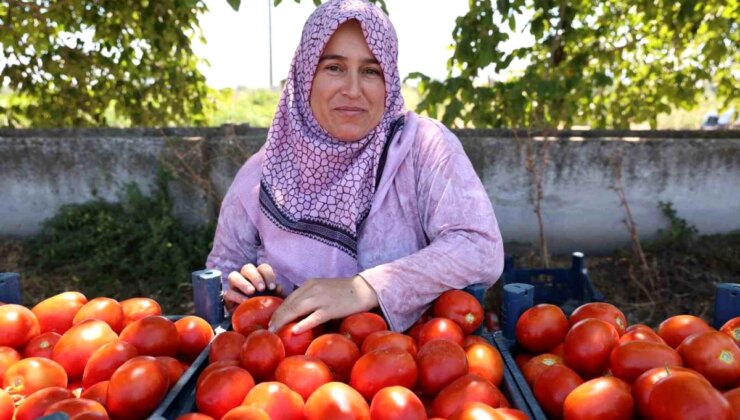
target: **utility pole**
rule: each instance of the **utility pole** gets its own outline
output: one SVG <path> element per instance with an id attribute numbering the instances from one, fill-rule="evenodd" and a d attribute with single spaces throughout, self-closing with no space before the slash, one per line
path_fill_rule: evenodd
<path id="1" fill-rule="evenodd" d="M 273 90 L 274 86 L 273 81 L 273 70 L 272 65 L 273 67 L 272 43 L 272 27 L 271 18 L 272 0 L 268 0 L 268 28 L 269 36 L 268 34 L 269 44 L 269 78 L 270 90 Z"/>

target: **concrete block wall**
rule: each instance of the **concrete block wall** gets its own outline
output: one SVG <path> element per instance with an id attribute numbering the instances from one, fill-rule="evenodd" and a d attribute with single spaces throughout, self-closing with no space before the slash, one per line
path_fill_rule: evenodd
<path id="1" fill-rule="evenodd" d="M 525 165 L 529 157 L 538 157 L 546 149 L 548 161 L 544 175 L 542 209 L 546 236 L 551 253 L 564 253 L 579 250 L 589 253 L 605 253 L 629 244 L 629 233 L 624 223 L 625 213 L 613 188 L 616 184 L 615 169 L 621 168 L 621 182 L 641 237 L 652 240 L 667 223 L 657 206 L 660 201 L 671 202 L 681 218 L 696 226 L 702 234 L 721 233 L 740 229 L 740 132 L 622 132 L 610 131 L 558 132 L 552 137 L 540 137 L 524 131 L 492 130 L 456 130 L 492 201 L 505 241 L 525 244 L 538 242 L 538 225 L 533 209 L 534 182 Z M 0 128 L 0 235 L 29 236 L 37 232 L 44 220 L 54 215 L 62 205 L 85 202 L 97 198 L 113 201 L 120 200 L 126 184 L 136 182 L 145 193 L 153 186 L 159 169 L 163 167 L 178 175 L 169 185 L 178 216 L 191 225 L 215 219 L 219 203 L 242 163 L 264 143 L 267 130 L 242 126 L 216 128 L 15 130 Z"/>

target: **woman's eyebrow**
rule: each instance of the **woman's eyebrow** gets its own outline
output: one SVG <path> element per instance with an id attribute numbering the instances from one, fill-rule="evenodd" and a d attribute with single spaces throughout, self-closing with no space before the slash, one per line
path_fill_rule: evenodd
<path id="1" fill-rule="evenodd" d="M 346 61 L 347 59 L 348 58 L 339 54 L 326 54 L 321 56 L 320 57 L 319 62 L 321 62 L 325 60 L 335 60 Z M 372 57 L 368 58 L 362 59 L 362 62 L 366 64 L 380 64 L 378 60 L 375 57 Z"/>

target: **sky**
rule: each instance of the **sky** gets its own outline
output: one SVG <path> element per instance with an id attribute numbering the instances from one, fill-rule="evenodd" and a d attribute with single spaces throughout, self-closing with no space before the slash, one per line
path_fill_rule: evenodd
<path id="1" fill-rule="evenodd" d="M 273 0 L 242 0 L 240 10 L 236 13 L 225 0 L 206 0 L 209 11 L 199 19 L 207 45 L 196 43 L 193 47 L 197 55 L 209 61 L 211 67 L 201 67 L 209 85 L 215 88 L 235 87 L 266 88 L 270 85 L 270 62 L 268 28 L 268 4 Z M 436 79 L 444 79 L 447 73 L 447 61 L 451 56 L 452 33 L 456 18 L 468 11 L 468 0 L 386 0 L 386 6 L 399 38 L 399 69 L 402 79 L 410 72 L 420 71 Z M 283 0 L 279 6 L 272 8 L 272 20 L 273 84 L 278 85 L 287 75 L 291 59 L 299 42 L 303 24 L 315 7 L 311 0 L 303 0 L 299 5 L 292 0 Z"/>

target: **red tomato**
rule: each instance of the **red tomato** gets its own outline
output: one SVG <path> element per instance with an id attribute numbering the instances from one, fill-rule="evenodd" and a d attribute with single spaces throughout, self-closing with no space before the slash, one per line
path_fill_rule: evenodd
<path id="1" fill-rule="evenodd" d="M 648 341 L 661 344 L 666 344 L 664 340 L 656 333 L 650 328 L 639 323 L 636 327 L 629 329 L 620 337 L 620 343 L 624 343 L 632 341 Z"/>
<path id="2" fill-rule="evenodd" d="M 132 344 L 118 340 L 116 340 L 102 346 L 95 351 L 90 357 L 84 368 L 82 378 L 83 387 L 87 388 L 99 382 L 109 380 L 117 368 L 127 361 L 139 355 L 138 351 Z"/>
<path id="3" fill-rule="evenodd" d="M 727 321 L 719 330 L 724 333 L 729 335 L 734 341 L 737 346 L 740 347 L 740 317 L 736 317 Z"/>
<path id="4" fill-rule="evenodd" d="M 413 357 L 406 351 L 394 348 L 375 350 L 365 354 L 358 359 L 352 367 L 350 385 L 368 400 L 372 399 L 375 394 L 382 388 L 396 385 L 413 388 L 417 381 L 418 369 Z"/>
<path id="5" fill-rule="evenodd" d="M 564 343 L 564 363 L 585 377 L 594 377 L 599 376 L 608 368 L 610 352 L 619 342 L 619 335 L 613 325 L 597 318 L 587 318 L 573 325 L 567 334 Z"/>
<path id="6" fill-rule="evenodd" d="M 13 348 L 6 346 L 0 346 L 0 377 L 2 377 L 7 369 L 7 368 L 18 361 L 22 358 L 20 353 Z"/>
<path id="7" fill-rule="evenodd" d="M 388 328 L 387 324 L 382 316 L 369 312 L 361 312 L 346 317 L 342 322 L 339 329 L 339 333 L 345 335 L 353 341 L 354 341 L 358 348 L 361 347 L 366 337 L 373 332 L 387 330 Z"/>
<path id="8" fill-rule="evenodd" d="M 457 323 L 462 329 L 465 335 L 469 335 L 479 327 L 483 320 L 484 311 L 479 301 L 473 295 L 461 290 L 450 290 L 441 294 L 436 300 L 433 305 L 433 309 L 434 317 L 441 318 L 447 318 Z"/>
<path id="9" fill-rule="evenodd" d="M 685 419 L 696 419 L 731 420 L 733 416 L 732 408 L 727 400 L 723 395 L 704 380 L 692 373 L 674 371 L 667 376 L 659 380 L 653 387 L 647 406 L 647 417 L 659 419 L 672 419 L 676 420 Z"/>
<path id="10" fill-rule="evenodd" d="M 390 348 L 398 348 L 406 351 L 414 357 L 417 355 L 417 345 L 412 337 L 395 332 L 389 331 L 376 331 L 366 337 L 361 348 L 361 352 L 364 354 L 374 350 L 378 350 Z"/>
<path id="11" fill-rule="evenodd" d="M 239 406 L 232 409 L 223 416 L 220 420 L 270 420 L 269 415 L 262 409 L 255 407 Z"/>
<path id="12" fill-rule="evenodd" d="M 15 415 L 15 420 L 34 420 L 42 416 L 47 408 L 52 404 L 58 401 L 74 398 L 73 392 L 63 387 L 48 387 L 37 391 L 25 398 L 22 404 L 17 407 Z"/>
<path id="13" fill-rule="evenodd" d="M 414 341 L 418 343 L 419 337 L 419 335 L 425 324 L 419 324 L 412 326 L 406 333 L 406 335 L 410 336 Z"/>
<path id="14" fill-rule="evenodd" d="M 594 318 L 603 320 L 614 326 L 619 335 L 620 336 L 625 333 L 627 326 L 626 318 L 622 311 L 612 304 L 601 302 L 591 302 L 582 305 L 574 310 L 571 314 L 569 320 L 571 327 L 583 319 Z"/>
<path id="15" fill-rule="evenodd" d="M 221 368 L 229 366 L 235 366 L 241 368 L 241 363 L 237 360 L 221 360 L 212 363 L 205 367 L 198 377 L 196 384 L 196 388 L 200 386 L 204 379 L 212 372 Z"/>
<path id="16" fill-rule="evenodd" d="M 681 356 L 672 348 L 664 344 L 647 341 L 633 341 L 617 345 L 612 351 L 609 360 L 609 367 L 613 375 L 631 384 L 634 380 L 644 372 L 655 367 L 678 366 L 683 366 L 683 362 Z"/>
<path id="17" fill-rule="evenodd" d="M 176 418 L 178 419 L 175 420 L 214 420 L 212 417 L 201 413 L 188 413 L 182 415 Z"/>
<path id="18" fill-rule="evenodd" d="M 333 380 L 331 371 L 327 365 L 319 359 L 302 355 L 295 355 L 286 358 L 280 362 L 275 371 L 275 377 L 276 381 L 281 382 L 300 395 L 305 401 L 320 386 Z"/>
<path id="19" fill-rule="evenodd" d="M 433 402 L 432 407 L 432 414 L 437 417 L 448 418 L 455 412 L 465 403 L 471 401 L 475 401 L 483 403 L 495 408 L 500 407 L 505 400 L 503 395 L 497 388 L 488 381 L 474 374 L 467 374 L 457 379 L 441 390 Z"/>
<path id="20" fill-rule="evenodd" d="M 268 414 L 271 419 L 298 420 L 304 419 L 304 401 L 300 395 L 283 384 L 279 382 L 263 382 L 252 388 L 244 399 L 242 405 L 249 407 L 254 407 L 262 409 Z"/>
<path id="21" fill-rule="evenodd" d="M 21 349 L 33 338 L 40 334 L 40 326 L 36 316 L 32 311 L 20 305 L 12 304 L 0 305 L 0 346 L 5 346 L 17 349 Z"/>
<path id="22" fill-rule="evenodd" d="M 482 344 L 479 343 L 466 347 L 465 351 L 468 363 L 469 373 L 476 374 L 488 380 L 494 385 L 499 387 L 503 380 L 505 366 L 501 354 L 496 348 L 491 345 L 486 343 Z"/>
<path id="23" fill-rule="evenodd" d="M 232 331 L 228 331 L 217 334 L 212 342 L 209 351 L 209 362 L 212 363 L 223 360 L 232 360 L 239 361 L 242 347 L 246 337 L 239 333 Z"/>
<path id="24" fill-rule="evenodd" d="M 111 377 L 106 398 L 108 411 L 111 417 L 139 418 L 146 417 L 160 404 L 169 387 L 169 380 L 168 373 L 156 358 L 149 356 L 137 356 L 127 361 L 116 370 Z"/>
<path id="25" fill-rule="evenodd" d="M 234 366 L 227 366 L 212 371 L 205 377 L 201 383 L 196 386 L 195 400 L 199 411 L 216 419 L 220 419 L 224 415 L 233 408 L 241 405 L 247 395 L 253 388 L 255 384 L 252 375 L 243 368 Z"/>
<path id="26" fill-rule="evenodd" d="M 586 382 L 578 386 L 567 395 L 563 404 L 563 414 L 566 419 L 578 420 L 606 418 L 616 420 L 623 419 L 627 420 L 633 418 L 634 402 L 629 385 L 616 377 L 599 377 Z"/>
<path id="27" fill-rule="evenodd" d="M 530 386 L 533 387 L 540 375 L 548 368 L 556 364 L 563 364 L 563 358 L 559 356 L 549 353 L 544 353 L 531 358 L 526 362 L 525 362 L 521 368 L 522 373 L 525 379 Z"/>
<path id="28" fill-rule="evenodd" d="M 169 389 L 171 389 L 177 382 L 183 374 L 187 368 L 187 365 L 180 361 L 174 358 L 167 356 L 157 356 L 156 358 L 162 365 L 168 373 Z"/>
<path id="29" fill-rule="evenodd" d="M 206 347 L 210 343 L 214 336 L 214 331 L 210 324 L 202 318 L 197 316 L 186 316 L 174 322 L 179 338 L 179 349 L 178 353 L 188 362 L 193 362 Z"/>
<path id="30" fill-rule="evenodd" d="M 725 392 L 724 396 L 730 404 L 735 414 L 735 420 L 737 420 L 740 415 L 740 387 L 737 387 L 732 390 Z"/>
<path id="31" fill-rule="evenodd" d="M 109 420 L 109 417 L 107 415 L 95 412 L 84 412 L 73 416 L 68 419 L 71 420 Z"/>
<path id="32" fill-rule="evenodd" d="M 689 336 L 681 343 L 677 349 L 687 367 L 695 370 L 703 375 L 714 386 L 721 389 L 736 386 L 740 381 L 740 351 L 730 336 L 718 331 L 710 331 Z"/>
<path id="33" fill-rule="evenodd" d="M 515 328 L 515 333 L 517 341 L 525 350 L 537 354 L 545 352 L 560 344 L 564 340 L 569 328 L 568 320 L 562 310 L 557 306 L 550 304 L 538 304 L 525 311 L 518 319 Z"/>
<path id="34" fill-rule="evenodd" d="M 464 403 L 448 420 L 529 420 L 529 418 L 523 411 L 507 408 L 494 408 L 482 403 L 473 401 Z"/>
<path id="35" fill-rule="evenodd" d="M 85 367 L 93 353 L 98 349 L 109 342 L 116 341 L 118 337 L 108 324 L 100 320 L 86 320 L 72 327 L 64 333 L 53 349 L 52 358 L 63 366 L 70 380 L 75 380 L 81 378 Z"/>
<path id="36" fill-rule="evenodd" d="M 445 340 L 435 340 L 424 345 L 417 354 L 416 361 L 418 369 L 418 389 L 423 393 L 432 396 L 436 395 L 445 387 L 457 379 L 468 373 L 468 362 L 465 351 L 458 344 Z"/>
<path id="37" fill-rule="evenodd" d="M 639 376 L 632 384 L 632 392 L 635 402 L 635 407 L 638 413 L 643 416 L 647 415 L 647 407 L 650 395 L 656 383 L 674 372 L 687 372 L 695 375 L 709 384 L 699 373 L 690 369 L 676 366 L 677 367 L 659 367 L 650 369 Z"/>
<path id="38" fill-rule="evenodd" d="M 113 331 L 120 333 L 124 325 L 124 314 L 120 303 L 114 299 L 103 297 L 99 297 L 91 300 L 81 307 L 74 317 L 73 324 L 89 319 L 98 319 L 108 323 Z"/>
<path id="39" fill-rule="evenodd" d="M 308 399 L 305 404 L 305 416 L 306 420 L 323 420 L 327 419 L 338 420 L 370 420 L 370 410 L 368 405 L 364 398 L 353 388 L 343 383 L 337 382 L 330 382 L 319 387 Z"/>
<path id="40" fill-rule="evenodd" d="M 423 345 L 431 341 L 440 339 L 452 341 L 462 347 L 464 343 L 464 333 L 460 326 L 452 320 L 445 318 L 433 318 L 422 326 L 419 333 L 418 344 L 419 347 L 423 347 Z"/>
<path id="41" fill-rule="evenodd" d="M 529 354 L 525 353 L 519 353 L 521 354 L 517 354 L 514 358 L 516 364 L 521 370 L 525 366 L 527 362 L 533 358 L 533 356 Z"/>
<path id="42" fill-rule="evenodd" d="M 58 412 L 66 413 L 70 418 L 82 413 L 87 413 L 89 412 L 102 414 L 107 418 L 107 412 L 103 405 L 96 401 L 83 398 L 71 398 L 59 401 L 52 404 L 45 410 L 44 415 L 49 415 L 53 413 L 60 413 Z"/>
<path id="43" fill-rule="evenodd" d="M 501 419 L 495 408 L 494 408 L 482 403 L 474 401 L 470 401 L 465 403 L 449 417 L 449 420 L 497 420 Z"/>
<path id="44" fill-rule="evenodd" d="M 306 350 L 315 337 L 313 331 L 314 330 L 308 330 L 298 334 L 294 334 L 292 331 L 292 327 L 298 323 L 296 322 L 291 322 L 280 328 L 276 333 L 283 343 L 286 356 L 300 355 L 304 355 Z"/>
<path id="45" fill-rule="evenodd" d="M 233 330 L 247 336 L 252 332 L 259 329 L 267 329 L 270 318 L 274 312 L 283 301 L 283 299 L 275 296 L 256 296 L 248 299 L 240 304 L 234 311 L 232 315 L 232 324 Z"/>
<path id="46" fill-rule="evenodd" d="M 15 410 L 15 406 L 12 397 L 4 390 L 0 389 L 0 420 L 12 420 Z"/>
<path id="47" fill-rule="evenodd" d="M 480 336 L 476 335 L 469 335 L 465 337 L 465 339 L 463 347 L 466 348 L 471 345 L 476 343 L 489 344 L 487 340 Z"/>
<path id="48" fill-rule="evenodd" d="M 53 348 L 62 336 L 55 332 L 46 332 L 35 337 L 27 343 L 23 351 L 23 357 L 43 357 L 51 359 L 52 357 Z"/>
<path id="49" fill-rule="evenodd" d="M 562 364 L 555 364 L 543 372 L 539 377 L 534 385 L 533 392 L 542 409 L 548 416 L 556 418 L 562 418 L 563 412 L 563 405 L 567 396 L 583 382 L 582 378 L 573 370 L 567 366 Z M 608 326 L 613 329 L 612 325 L 598 319 Z"/>
<path id="50" fill-rule="evenodd" d="M 149 316 L 133 322 L 126 326 L 119 336 L 120 340 L 133 344 L 138 350 L 140 355 L 157 356 L 165 356 L 176 357 L 179 345 L 179 335 L 176 327 L 172 321 L 160 316 Z"/>
<path id="51" fill-rule="evenodd" d="M 274 372 L 277 366 L 285 357 L 285 351 L 282 342 L 278 336 L 266 330 L 258 330 L 251 333 L 246 339 L 243 345 L 240 357 L 241 365 L 251 373 L 257 381 L 271 380 L 274 379 Z"/>
<path id="52" fill-rule="evenodd" d="M 370 407 L 370 417 L 374 420 L 391 420 L 395 419 L 414 420 L 427 420 L 427 414 L 424 405 L 419 398 L 410 389 L 400 386 L 393 386 L 380 389 L 373 398 Z"/>
<path id="53" fill-rule="evenodd" d="M 3 385 L 6 391 L 15 394 L 27 396 L 38 390 L 49 387 L 66 387 L 68 383 L 67 375 L 63 367 L 58 363 L 50 359 L 39 357 L 32 357 L 20 360 L 9 367 L 5 372 L 3 376 Z"/>
<path id="54" fill-rule="evenodd" d="M 666 344 L 675 349 L 679 346 L 684 339 L 693 334 L 715 330 L 702 319 L 692 315 L 677 315 L 667 319 L 660 323 L 657 330 L 657 334 L 664 340 Z"/>
<path id="55" fill-rule="evenodd" d="M 550 353 L 554 355 L 558 356 L 562 358 L 564 353 L 564 343 L 561 343 L 559 344 L 550 350 Z"/>
<path id="56" fill-rule="evenodd" d="M 42 301 L 35 305 L 31 310 L 39 321 L 40 333 L 52 331 L 62 334 L 68 330 L 73 324 L 74 317 L 81 307 L 87 302 L 87 298 L 82 294 L 78 292 L 63 292 Z"/>
<path id="57" fill-rule="evenodd" d="M 341 382 L 348 382 L 352 368 L 355 363 L 360 357 L 360 353 L 356 344 L 345 336 L 340 334 L 325 334 L 314 339 L 306 351 L 305 356 L 315 357 L 321 360 L 331 369 L 334 379 Z"/>
<path id="58" fill-rule="evenodd" d="M 124 316 L 124 328 L 134 322 L 149 316 L 162 316 L 162 311 L 161 307 L 155 300 L 144 297 L 136 297 L 121 301 L 120 303 Z"/>
<path id="59" fill-rule="evenodd" d="M 88 399 L 93 400 L 98 402 L 105 407 L 107 406 L 107 394 L 109 382 L 108 380 L 97 383 L 83 390 L 79 397 Z"/>

